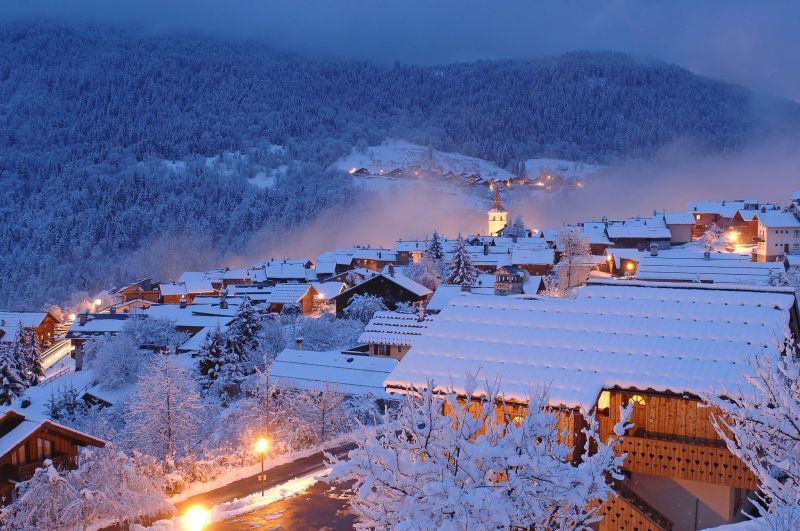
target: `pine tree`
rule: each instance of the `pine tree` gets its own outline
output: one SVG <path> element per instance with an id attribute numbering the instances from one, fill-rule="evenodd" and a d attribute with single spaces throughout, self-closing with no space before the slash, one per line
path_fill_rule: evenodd
<path id="1" fill-rule="evenodd" d="M 198 354 L 199 359 L 198 364 L 201 385 L 204 390 L 208 389 L 214 384 L 218 377 L 221 367 L 226 361 L 226 352 L 225 348 L 227 340 L 225 335 L 218 325 L 215 328 L 208 332 L 205 341 Z"/>
<path id="2" fill-rule="evenodd" d="M 226 349 L 234 353 L 236 357 L 244 362 L 253 354 L 256 353 L 259 347 L 259 334 L 263 327 L 258 311 L 254 307 L 248 298 L 244 298 L 240 306 L 234 319 L 230 325 L 227 334 Z"/>
<path id="3" fill-rule="evenodd" d="M 431 259 L 435 261 L 439 260 L 443 260 L 445 256 L 442 242 L 440 236 L 435 229 L 427 247 L 426 253 Z"/>
<path id="4" fill-rule="evenodd" d="M 10 344 L 6 343 L 0 343 L 0 404 L 5 405 L 9 405 L 17 398 L 22 395 L 29 386 L 30 379 L 25 376 L 26 369 L 22 359 L 16 342 Z"/>
<path id="5" fill-rule="evenodd" d="M 478 270 L 473 265 L 467 249 L 467 244 L 461 234 L 459 234 L 456 243 L 452 260 L 448 263 L 444 274 L 443 283 L 454 285 L 470 286 L 474 284 L 478 276 Z"/>
<path id="6" fill-rule="evenodd" d="M 42 348 L 34 329 L 27 327 L 19 327 L 15 339 L 15 343 L 24 367 L 24 374 L 30 385 L 36 385 L 44 375 L 44 371 L 41 360 Z"/>

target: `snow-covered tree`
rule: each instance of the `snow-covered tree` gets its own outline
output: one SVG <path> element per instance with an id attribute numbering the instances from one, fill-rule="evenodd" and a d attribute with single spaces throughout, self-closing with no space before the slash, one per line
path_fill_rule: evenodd
<path id="1" fill-rule="evenodd" d="M 37 385 L 39 381 L 44 375 L 44 369 L 42 365 L 41 355 L 43 350 L 34 329 L 29 327 L 18 327 L 14 342 L 14 347 L 22 361 L 24 368 L 24 374 L 29 385 Z"/>
<path id="2" fill-rule="evenodd" d="M 585 447 L 572 450 L 562 439 L 557 417 L 547 410 L 547 396 L 542 393 L 531 397 L 527 416 L 498 422 L 493 400 L 470 400 L 465 405 L 451 389 L 444 397 L 433 393 L 434 383 L 430 381 L 419 397 L 408 395 L 402 400 L 394 420 L 388 420 L 374 431 L 365 430 L 347 461 L 326 456 L 333 469 L 326 481 L 355 481 L 352 506 L 367 527 L 379 529 L 588 529 L 590 524 L 600 520 L 599 504 L 615 494 L 607 482 L 608 475 L 619 479 L 623 458 L 616 455 L 619 437 L 601 442 L 594 418 L 589 416 Z M 630 408 L 622 410 L 623 421 L 615 426 L 615 434 L 623 435 Z M 468 379 L 467 396 L 475 396 L 474 379 Z M 486 396 L 497 396 L 497 387 L 487 385 Z M 570 460 L 573 450 L 581 452 L 577 465 Z"/>
<path id="3" fill-rule="evenodd" d="M 5 405 L 9 405 L 17 398 L 22 395 L 29 386 L 30 381 L 26 376 L 26 367 L 23 360 L 20 355 L 16 342 L 11 343 L 0 343 L 0 404 Z"/>
<path id="4" fill-rule="evenodd" d="M 340 433 L 347 425 L 350 419 L 346 405 L 346 396 L 339 390 L 337 385 L 326 382 L 321 389 L 310 390 L 305 392 L 306 417 L 310 426 L 314 428 L 316 442 L 321 443 Z"/>
<path id="5" fill-rule="evenodd" d="M 160 460 L 169 468 L 173 463 L 175 458 L 190 452 L 201 420 L 202 406 L 195 382 L 187 369 L 177 364 L 173 356 L 158 354 L 142 370 L 134 392 L 131 397 L 126 415 L 126 433 L 133 447 Z"/>
<path id="6" fill-rule="evenodd" d="M 200 384 L 203 389 L 207 390 L 215 384 L 221 373 L 222 366 L 229 362 L 226 350 L 226 338 L 220 327 L 216 326 L 207 333 L 205 340 L 198 352 L 198 369 L 200 376 Z"/>
<path id="7" fill-rule="evenodd" d="M 376 312 L 388 310 L 385 303 L 381 297 L 368 294 L 361 295 L 356 293 L 350 300 L 344 311 L 344 315 L 348 318 L 358 320 L 365 324 L 368 323 Z"/>
<path id="8" fill-rule="evenodd" d="M 316 318 L 312 317 L 304 317 L 299 319 L 294 329 L 296 339 L 302 336 L 304 343 L 304 349 L 318 351 L 322 351 L 346 348 L 353 346 L 357 341 L 364 329 L 364 322 L 358 319 L 339 319 L 329 313 Z"/>
<path id="9" fill-rule="evenodd" d="M 559 280 L 557 272 L 554 271 L 543 278 L 544 288 L 541 295 L 552 298 L 567 298 L 573 295 L 570 291 L 562 289 L 559 285 Z"/>
<path id="10" fill-rule="evenodd" d="M 703 234 L 700 239 L 701 243 L 703 247 L 706 252 L 713 252 L 716 245 L 719 241 L 722 236 L 723 232 L 716 224 L 712 224 Z"/>
<path id="11" fill-rule="evenodd" d="M 727 390 L 724 399 L 714 395 L 704 396 L 705 400 L 719 408 L 720 413 L 714 417 L 715 429 L 733 454 L 740 458 L 757 477 L 761 494 L 755 501 L 763 517 L 763 528 L 784 531 L 800 528 L 800 386 L 797 381 L 800 374 L 800 352 L 792 339 L 787 337 L 780 352 L 776 349 L 758 354 L 750 360 L 750 373 L 746 377 L 746 383 L 735 390 Z"/>
<path id="12" fill-rule="evenodd" d="M 259 334 L 263 327 L 262 319 L 262 315 L 252 303 L 249 298 L 244 298 L 237 311 L 236 315 L 230 325 L 226 334 L 227 340 L 226 348 L 243 361 L 249 359 L 252 354 L 257 352 L 259 348 Z"/>
<path id="13" fill-rule="evenodd" d="M 791 266 L 785 271 L 771 271 L 768 280 L 770 285 L 775 286 L 788 286 L 794 288 L 795 292 L 800 300 L 800 266 Z"/>
<path id="14" fill-rule="evenodd" d="M 527 236 L 528 230 L 524 222 L 522 215 L 517 215 L 513 223 L 505 228 L 503 231 L 503 235 L 507 237 L 512 237 L 523 238 Z"/>
<path id="15" fill-rule="evenodd" d="M 440 272 L 436 262 L 432 259 L 428 253 L 424 253 L 420 261 L 407 267 L 404 273 L 407 277 L 424 286 L 433 291 L 435 291 L 439 284 Z"/>
<path id="16" fill-rule="evenodd" d="M 468 250 L 467 242 L 459 233 L 451 260 L 447 265 L 441 281 L 446 284 L 468 286 L 473 285 L 477 278 L 479 273 L 477 269 L 472 263 Z"/>
<path id="17" fill-rule="evenodd" d="M 445 256 L 442 239 L 435 229 L 429 242 L 425 254 L 427 254 L 432 260 L 437 261 L 443 260 Z"/>
<path id="18" fill-rule="evenodd" d="M 567 278 L 566 289 L 572 288 L 572 281 L 573 271 L 575 264 L 581 263 L 590 256 L 591 252 L 589 242 L 581 233 L 574 229 L 566 229 L 561 231 L 556 239 L 556 247 L 559 253 L 559 268 L 566 268 L 567 272 Z"/>
<path id="19" fill-rule="evenodd" d="M 81 454 L 81 463 L 78 469 L 61 473 L 54 468 L 51 461 L 47 460 L 42 468 L 37 469 L 32 479 L 21 485 L 18 499 L 10 506 L 3 510 L 0 520 L 5 529 L 34 529 L 65 530 L 86 529 L 93 526 L 103 527 L 114 524 L 135 523 L 150 515 L 168 515 L 174 513 L 174 507 L 168 503 L 159 482 L 147 476 L 140 458 L 130 458 L 109 445 L 104 448 L 84 449 Z"/>
<path id="20" fill-rule="evenodd" d="M 88 408 L 88 404 L 80 398 L 80 392 L 70 383 L 69 385 L 56 389 L 58 390 L 51 389 L 50 397 L 45 406 L 47 415 L 52 419 L 61 423 L 72 425 L 78 418 L 84 414 Z"/>

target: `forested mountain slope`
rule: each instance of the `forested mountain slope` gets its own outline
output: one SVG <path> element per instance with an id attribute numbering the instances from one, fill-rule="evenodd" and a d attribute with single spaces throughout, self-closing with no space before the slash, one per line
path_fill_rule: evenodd
<path id="1" fill-rule="evenodd" d="M 679 66 L 642 62 L 614 53 L 574 53 L 551 59 L 457 64 L 439 67 L 383 66 L 359 62 L 322 62 L 276 54 L 257 43 L 229 43 L 198 37 L 141 37 L 107 28 L 67 29 L 51 25 L 16 25 L 0 28 L 0 181 L 0 306 L 32 307 L 149 270 L 139 252 L 154 241 L 198 242 L 194 254 L 236 252 L 258 229 L 302 223 L 333 204 L 340 208 L 354 197 L 347 177 L 322 170 L 357 144 L 372 145 L 390 136 L 490 160 L 509 168 L 518 160 L 539 156 L 603 162 L 648 155 L 669 142 L 682 139 L 705 151 L 734 150 L 761 136 L 797 125 L 800 116 L 797 105 L 759 99 L 745 89 L 694 75 Z M 290 168 L 275 188 L 257 189 L 247 184 L 248 172 L 219 172 L 202 161 L 222 152 L 246 152 L 249 163 L 270 167 L 289 163 Z M 185 171 L 171 171 L 162 161 L 186 160 Z M 271 144 L 286 146 L 279 156 L 271 150 Z"/>

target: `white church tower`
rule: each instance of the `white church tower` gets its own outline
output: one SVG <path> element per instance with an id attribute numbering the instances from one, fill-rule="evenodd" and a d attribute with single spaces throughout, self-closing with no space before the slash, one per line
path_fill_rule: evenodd
<path id="1" fill-rule="evenodd" d="M 495 195 L 493 207 L 488 212 L 488 236 L 496 236 L 507 226 L 507 212 L 503 207 L 501 203 L 499 191 L 499 185 L 495 184 L 494 183 Z"/>

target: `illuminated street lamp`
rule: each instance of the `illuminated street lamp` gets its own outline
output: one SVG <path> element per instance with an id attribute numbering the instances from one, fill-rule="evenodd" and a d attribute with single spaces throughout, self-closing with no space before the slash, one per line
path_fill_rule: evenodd
<path id="1" fill-rule="evenodd" d="M 260 454 L 261 458 L 261 472 L 258 478 L 261 483 L 261 493 L 262 497 L 264 496 L 266 477 L 264 470 L 264 459 L 265 455 L 268 450 L 269 446 L 269 441 L 265 438 L 262 437 L 257 440 L 255 445 L 256 451 Z"/>
<path id="2" fill-rule="evenodd" d="M 195 505 L 186 512 L 182 518 L 182 526 L 187 531 L 201 531 L 211 523 L 210 512 L 201 506 L 199 505 Z"/>

